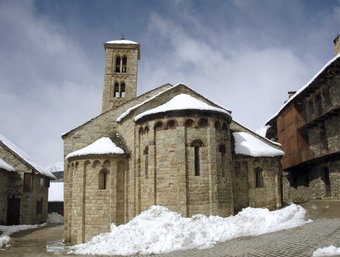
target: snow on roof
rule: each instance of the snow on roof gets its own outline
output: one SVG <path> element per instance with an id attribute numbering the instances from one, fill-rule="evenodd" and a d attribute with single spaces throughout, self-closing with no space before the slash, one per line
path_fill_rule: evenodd
<path id="1" fill-rule="evenodd" d="M 61 162 L 57 162 L 54 164 L 47 166 L 46 169 L 47 170 L 52 173 L 54 172 L 63 171 L 64 171 L 64 163 L 62 160 Z"/>
<path id="2" fill-rule="evenodd" d="M 63 202 L 64 200 L 64 182 L 51 182 L 50 185 L 48 193 L 48 202 Z"/>
<path id="3" fill-rule="evenodd" d="M 3 169 L 9 171 L 14 171 L 14 169 L 11 165 L 4 161 L 5 160 L 0 159 L 0 169 Z"/>
<path id="4" fill-rule="evenodd" d="M 336 56 L 332 58 L 329 62 L 325 64 L 323 68 L 317 73 L 313 76 L 311 80 L 296 92 L 293 96 L 289 98 L 279 110 L 269 119 L 268 120 L 266 123 L 267 124 L 279 114 L 290 102 L 294 99 L 312 83 L 324 70 L 340 57 L 340 54 L 337 54 Z"/>
<path id="5" fill-rule="evenodd" d="M 112 142 L 110 138 L 106 137 L 102 137 L 91 144 L 79 150 L 75 151 L 71 153 L 66 156 L 66 159 L 77 156 L 91 155 L 94 154 L 124 154 L 124 150 L 119 147 L 117 147 L 115 143 Z"/>
<path id="6" fill-rule="evenodd" d="M 134 120 L 136 121 L 148 115 L 170 111 L 177 110 L 202 110 L 218 112 L 226 114 L 230 117 L 230 113 L 226 110 L 221 108 L 215 107 L 195 98 L 190 95 L 186 94 L 179 94 L 174 97 L 169 101 L 157 107 L 144 112 L 136 116 Z"/>
<path id="7" fill-rule="evenodd" d="M 7 138 L 0 134 L 0 144 L 2 141 L 2 143 L 17 155 L 28 164 L 41 174 L 49 177 L 53 179 L 55 179 L 55 176 L 50 172 L 41 167 L 41 166 L 33 161 L 29 155 L 28 155 L 22 150 L 10 141 Z"/>
<path id="8" fill-rule="evenodd" d="M 107 41 L 106 44 L 138 44 L 137 42 L 129 40 L 123 39 L 119 40 L 117 40 Z"/>
<path id="9" fill-rule="evenodd" d="M 245 132 L 234 132 L 233 135 L 235 139 L 235 153 L 237 154 L 241 154 L 256 157 L 265 156 L 267 157 L 280 156 L 284 155 L 284 152 L 273 147 L 257 138 L 249 133 Z"/>
<path id="10" fill-rule="evenodd" d="M 171 88 L 168 88 L 160 92 L 155 95 L 144 101 L 139 104 L 136 105 L 129 108 L 119 116 L 116 120 L 118 122 L 119 122 L 124 118 L 132 111 L 143 105 L 148 102 L 160 95 L 169 90 L 173 88 L 174 87 L 169 87 Z"/>

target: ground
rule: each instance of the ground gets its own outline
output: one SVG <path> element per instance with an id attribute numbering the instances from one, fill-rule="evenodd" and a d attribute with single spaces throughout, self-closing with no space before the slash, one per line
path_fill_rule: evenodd
<path id="1" fill-rule="evenodd" d="M 219 244 L 212 248 L 203 250 L 191 250 L 174 252 L 167 254 L 151 255 L 155 257 L 169 257 L 190 256 L 194 257 L 207 256 L 216 257 L 255 256 L 264 257 L 262 256 L 289 257 L 312 256 L 312 253 L 318 248 L 328 246 L 332 244 L 340 247 L 340 201 L 315 201 L 301 205 L 307 210 L 307 216 L 315 221 L 303 226 L 283 231 L 267 234 L 261 236 L 241 238 L 229 241 Z M 12 245 L 5 250 L 0 251 L 0 256 L 17 257 L 39 257 L 48 256 L 71 257 L 75 255 L 65 255 L 61 246 L 61 242 L 63 235 L 63 226 L 49 226 L 43 228 L 20 232 L 12 235 L 10 243 Z M 80 254 L 76 256 L 82 257 Z"/>

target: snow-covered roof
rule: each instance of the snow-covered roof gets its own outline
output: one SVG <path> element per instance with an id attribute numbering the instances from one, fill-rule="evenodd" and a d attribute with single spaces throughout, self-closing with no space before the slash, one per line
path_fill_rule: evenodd
<path id="1" fill-rule="evenodd" d="M 173 88 L 174 87 L 169 87 L 171 88 L 168 88 L 160 92 L 146 100 L 142 102 L 141 103 L 136 105 L 129 108 L 119 116 L 116 120 L 118 122 L 119 122 L 124 118 L 132 111 L 136 109 L 141 106 L 157 97 L 161 94 L 162 94 L 167 91 Z"/>
<path id="2" fill-rule="evenodd" d="M 121 40 L 117 40 L 107 41 L 106 44 L 138 44 L 137 42 L 129 40 L 123 39 L 119 39 Z"/>
<path id="3" fill-rule="evenodd" d="M 7 138 L 0 134 L 0 143 L 2 143 L 3 144 L 13 152 L 25 162 L 28 164 L 42 175 L 48 176 L 49 177 L 53 179 L 55 179 L 55 176 L 50 172 L 41 167 L 41 166 L 33 161 L 29 155 L 28 155 L 22 150 L 10 141 Z"/>
<path id="4" fill-rule="evenodd" d="M 266 123 L 267 124 L 279 114 L 287 105 L 291 102 L 301 93 L 312 84 L 312 83 L 323 71 L 340 57 L 340 54 L 338 54 L 334 57 L 322 67 L 318 73 L 316 73 L 312 79 L 295 93 L 292 97 L 290 97 L 278 111 L 269 119 L 268 120 Z"/>
<path id="5" fill-rule="evenodd" d="M 14 171 L 14 169 L 11 165 L 4 161 L 5 160 L 0 159 L 0 169 L 3 169 L 9 171 Z"/>
<path id="6" fill-rule="evenodd" d="M 48 193 L 48 202 L 63 202 L 64 200 L 64 182 L 51 182 L 50 185 Z"/>
<path id="7" fill-rule="evenodd" d="M 218 112 L 226 114 L 230 116 L 230 113 L 226 110 L 222 108 L 216 107 L 206 103 L 187 94 L 181 94 L 177 95 L 167 102 L 157 107 L 144 112 L 136 116 L 134 120 L 136 121 L 146 116 L 153 114 L 159 113 L 163 113 L 168 111 L 183 110 L 200 110 Z"/>
<path id="8" fill-rule="evenodd" d="M 257 138 L 249 133 L 245 132 L 234 132 L 233 134 L 235 141 L 235 153 L 237 154 L 241 154 L 256 157 L 269 157 L 280 156 L 284 155 L 284 152 L 273 147 Z"/>
<path id="9" fill-rule="evenodd" d="M 124 154 L 124 150 L 117 146 L 116 145 L 116 144 L 112 142 L 110 138 L 106 137 L 102 137 L 91 144 L 79 150 L 70 153 L 66 156 L 66 160 L 67 159 L 72 157 L 89 155 L 110 154 Z"/>

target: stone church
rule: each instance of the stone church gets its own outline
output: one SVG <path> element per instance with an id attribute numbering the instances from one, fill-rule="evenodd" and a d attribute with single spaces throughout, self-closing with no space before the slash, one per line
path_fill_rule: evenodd
<path id="1" fill-rule="evenodd" d="M 278 144 L 260 136 L 233 120 L 230 111 L 220 106 L 183 84 L 165 84 L 137 97 L 137 69 L 140 56 L 140 45 L 133 41 L 122 39 L 104 43 L 106 60 L 101 114 L 63 135 L 65 164 L 64 185 L 65 242 L 73 244 L 86 242 L 95 235 L 109 230 L 111 223 L 124 224 L 152 205 L 162 205 L 185 216 L 191 216 L 197 214 L 227 216 L 235 214 L 244 207 L 266 207 L 274 210 L 282 205 L 281 179 L 281 170 L 280 161 L 283 154 Z"/>

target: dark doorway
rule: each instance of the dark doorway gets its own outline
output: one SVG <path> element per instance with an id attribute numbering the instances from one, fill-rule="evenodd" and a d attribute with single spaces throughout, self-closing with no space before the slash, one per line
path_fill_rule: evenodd
<path id="1" fill-rule="evenodd" d="M 20 199 L 18 198 L 8 198 L 7 201 L 7 225 L 18 225 L 20 222 Z"/>
<path id="2" fill-rule="evenodd" d="M 329 171 L 328 167 L 324 167 L 322 170 L 322 172 L 321 177 L 325 184 L 326 188 L 326 197 L 330 197 L 331 195 L 331 185 L 329 175 Z"/>

